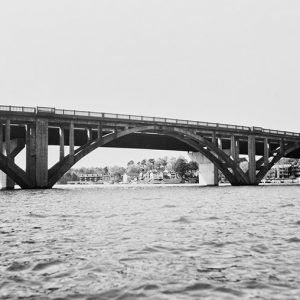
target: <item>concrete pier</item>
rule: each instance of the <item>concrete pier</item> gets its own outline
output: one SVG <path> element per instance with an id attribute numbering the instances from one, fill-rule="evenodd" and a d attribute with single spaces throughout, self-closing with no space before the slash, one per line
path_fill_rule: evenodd
<path id="1" fill-rule="evenodd" d="M 214 164 L 209 160 L 202 154 L 198 152 L 190 152 L 192 153 L 188 153 L 188 154 L 191 159 L 191 160 L 196 161 L 199 165 L 199 185 L 207 186 L 211 186 L 218 185 L 218 172 L 215 168 Z"/>
<path id="2" fill-rule="evenodd" d="M 270 153 L 269 148 L 268 139 L 266 138 L 264 138 L 264 166 L 267 166 L 269 163 L 269 151 Z"/>
<path id="3" fill-rule="evenodd" d="M 31 178 L 33 182 L 36 182 L 36 128 L 35 124 L 28 124 L 26 130 L 26 172 L 27 176 Z"/>
<path id="4" fill-rule="evenodd" d="M 40 188 L 46 188 L 48 184 L 48 121 L 47 121 L 43 119 L 37 119 L 36 124 L 36 186 Z"/>
<path id="5" fill-rule="evenodd" d="M 219 179 L 219 172 L 218 168 L 214 165 L 214 176 L 213 185 L 218 185 Z M 217 133 L 213 132 L 212 137 L 212 142 L 214 145 L 218 147 L 218 140 L 216 136 L 216 134 Z"/>
<path id="6" fill-rule="evenodd" d="M 256 182 L 256 160 L 255 155 L 256 151 L 255 146 L 256 148 L 255 140 L 255 136 L 251 135 L 249 135 L 248 138 L 248 168 L 250 184 L 255 184 Z"/>
<path id="7" fill-rule="evenodd" d="M 231 139 L 231 152 L 230 150 L 231 156 L 236 163 L 239 163 L 239 143 L 238 139 L 234 136 L 232 134 Z"/>
<path id="8" fill-rule="evenodd" d="M 62 127 L 60 127 L 60 132 L 59 130 L 60 138 L 60 146 L 59 159 L 61 162 L 64 158 L 65 154 L 64 150 L 65 142 L 64 128 Z"/>

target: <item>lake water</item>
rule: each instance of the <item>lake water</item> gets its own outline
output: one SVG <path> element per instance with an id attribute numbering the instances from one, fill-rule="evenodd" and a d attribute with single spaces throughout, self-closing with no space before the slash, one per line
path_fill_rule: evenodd
<path id="1" fill-rule="evenodd" d="M 6 299 L 200 299 L 300 299 L 300 186 L 219 187 L 175 186 L 135 186 L 64 187 L 47 190 L 0 192 L 0 299 Z"/>

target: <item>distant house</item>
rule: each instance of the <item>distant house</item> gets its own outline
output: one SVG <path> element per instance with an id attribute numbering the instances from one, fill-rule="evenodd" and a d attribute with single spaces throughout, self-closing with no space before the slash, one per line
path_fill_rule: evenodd
<path id="1" fill-rule="evenodd" d="M 300 165 L 292 165 L 291 168 L 292 175 L 294 175 L 296 177 L 300 177 Z"/>
<path id="2" fill-rule="evenodd" d="M 158 171 L 157 173 L 157 177 L 160 181 L 161 180 L 164 178 L 164 174 L 163 171 Z"/>
<path id="3" fill-rule="evenodd" d="M 170 172 L 172 180 L 173 179 L 178 178 L 177 173 L 173 171 L 174 172 Z"/>
<path id="4" fill-rule="evenodd" d="M 149 170 L 148 176 L 150 180 L 154 180 L 158 179 L 157 172 L 158 174 L 157 170 L 151 170 L 150 172 Z"/>
<path id="5" fill-rule="evenodd" d="M 79 181 L 82 182 L 96 182 L 102 179 L 102 174 L 79 174 Z"/>
<path id="6" fill-rule="evenodd" d="M 265 178 L 268 179 L 272 180 L 273 179 L 286 179 L 292 177 L 299 177 L 300 175 L 300 167 L 299 165 L 283 164 L 278 164 L 274 166 L 273 166 L 268 172 Z"/>
<path id="7" fill-rule="evenodd" d="M 124 183 L 128 183 L 129 182 L 129 178 L 127 174 L 125 174 L 127 173 L 123 174 L 122 182 Z"/>
<path id="8" fill-rule="evenodd" d="M 284 165 L 276 165 L 272 167 L 275 171 L 275 176 L 278 180 L 279 179 L 289 178 L 291 174 L 291 165 L 287 164 L 282 164 Z"/>
<path id="9" fill-rule="evenodd" d="M 112 177 L 110 174 L 103 174 L 102 177 L 102 181 L 105 182 L 111 182 L 113 178 Z"/>

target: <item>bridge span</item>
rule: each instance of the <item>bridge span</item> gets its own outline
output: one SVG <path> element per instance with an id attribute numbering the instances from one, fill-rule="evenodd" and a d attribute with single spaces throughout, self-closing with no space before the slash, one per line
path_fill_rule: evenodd
<path id="1" fill-rule="evenodd" d="M 57 109 L 50 107 L 29 107 L 7 106 L 1 105 L 0 110 L 0 170 L 7 174 L 7 188 L 13 188 L 15 182 L 23 189 L 40 188 L 50 188 L 78 161 L 99 147 L 109 147 L 172 150 L 195 152 L 199 153 L 214 165 L 214 185 L 218 185 L 217 176 L 218 168 L 232 185 L 258 185 L 263 178 L 274 164 L 283 157 L 300 158 L 300 133 L 275 130 L 258 127 L 252 127 L 215 123 L 143 116 Z M 48 166 L 48 145 L 57 145 L 59 154 L 57 163 L 50 168 Z M 26 171 L 19 167 L 15 162 L 15 157 L 25 148 L 26 150 Z M 240 155 L 248 155 L 248 169 L 245 173 L 240 166 Z M 65 145 L 69 150 L 65 154 Z"/>

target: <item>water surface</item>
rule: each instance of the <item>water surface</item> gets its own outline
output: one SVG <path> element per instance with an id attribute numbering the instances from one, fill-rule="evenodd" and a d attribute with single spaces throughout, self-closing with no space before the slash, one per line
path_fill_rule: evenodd
<path id="1" fill-rule="evenodd" d="M 101 186 L 97 187 L 58 188 L 50 190 L 0 192 L 0 299 L 195 299 L 299 299 L 300 291 L 300 186 L 222 187 L 214 188 L 163 186 L 149 187 L 141 186 Z"/>

